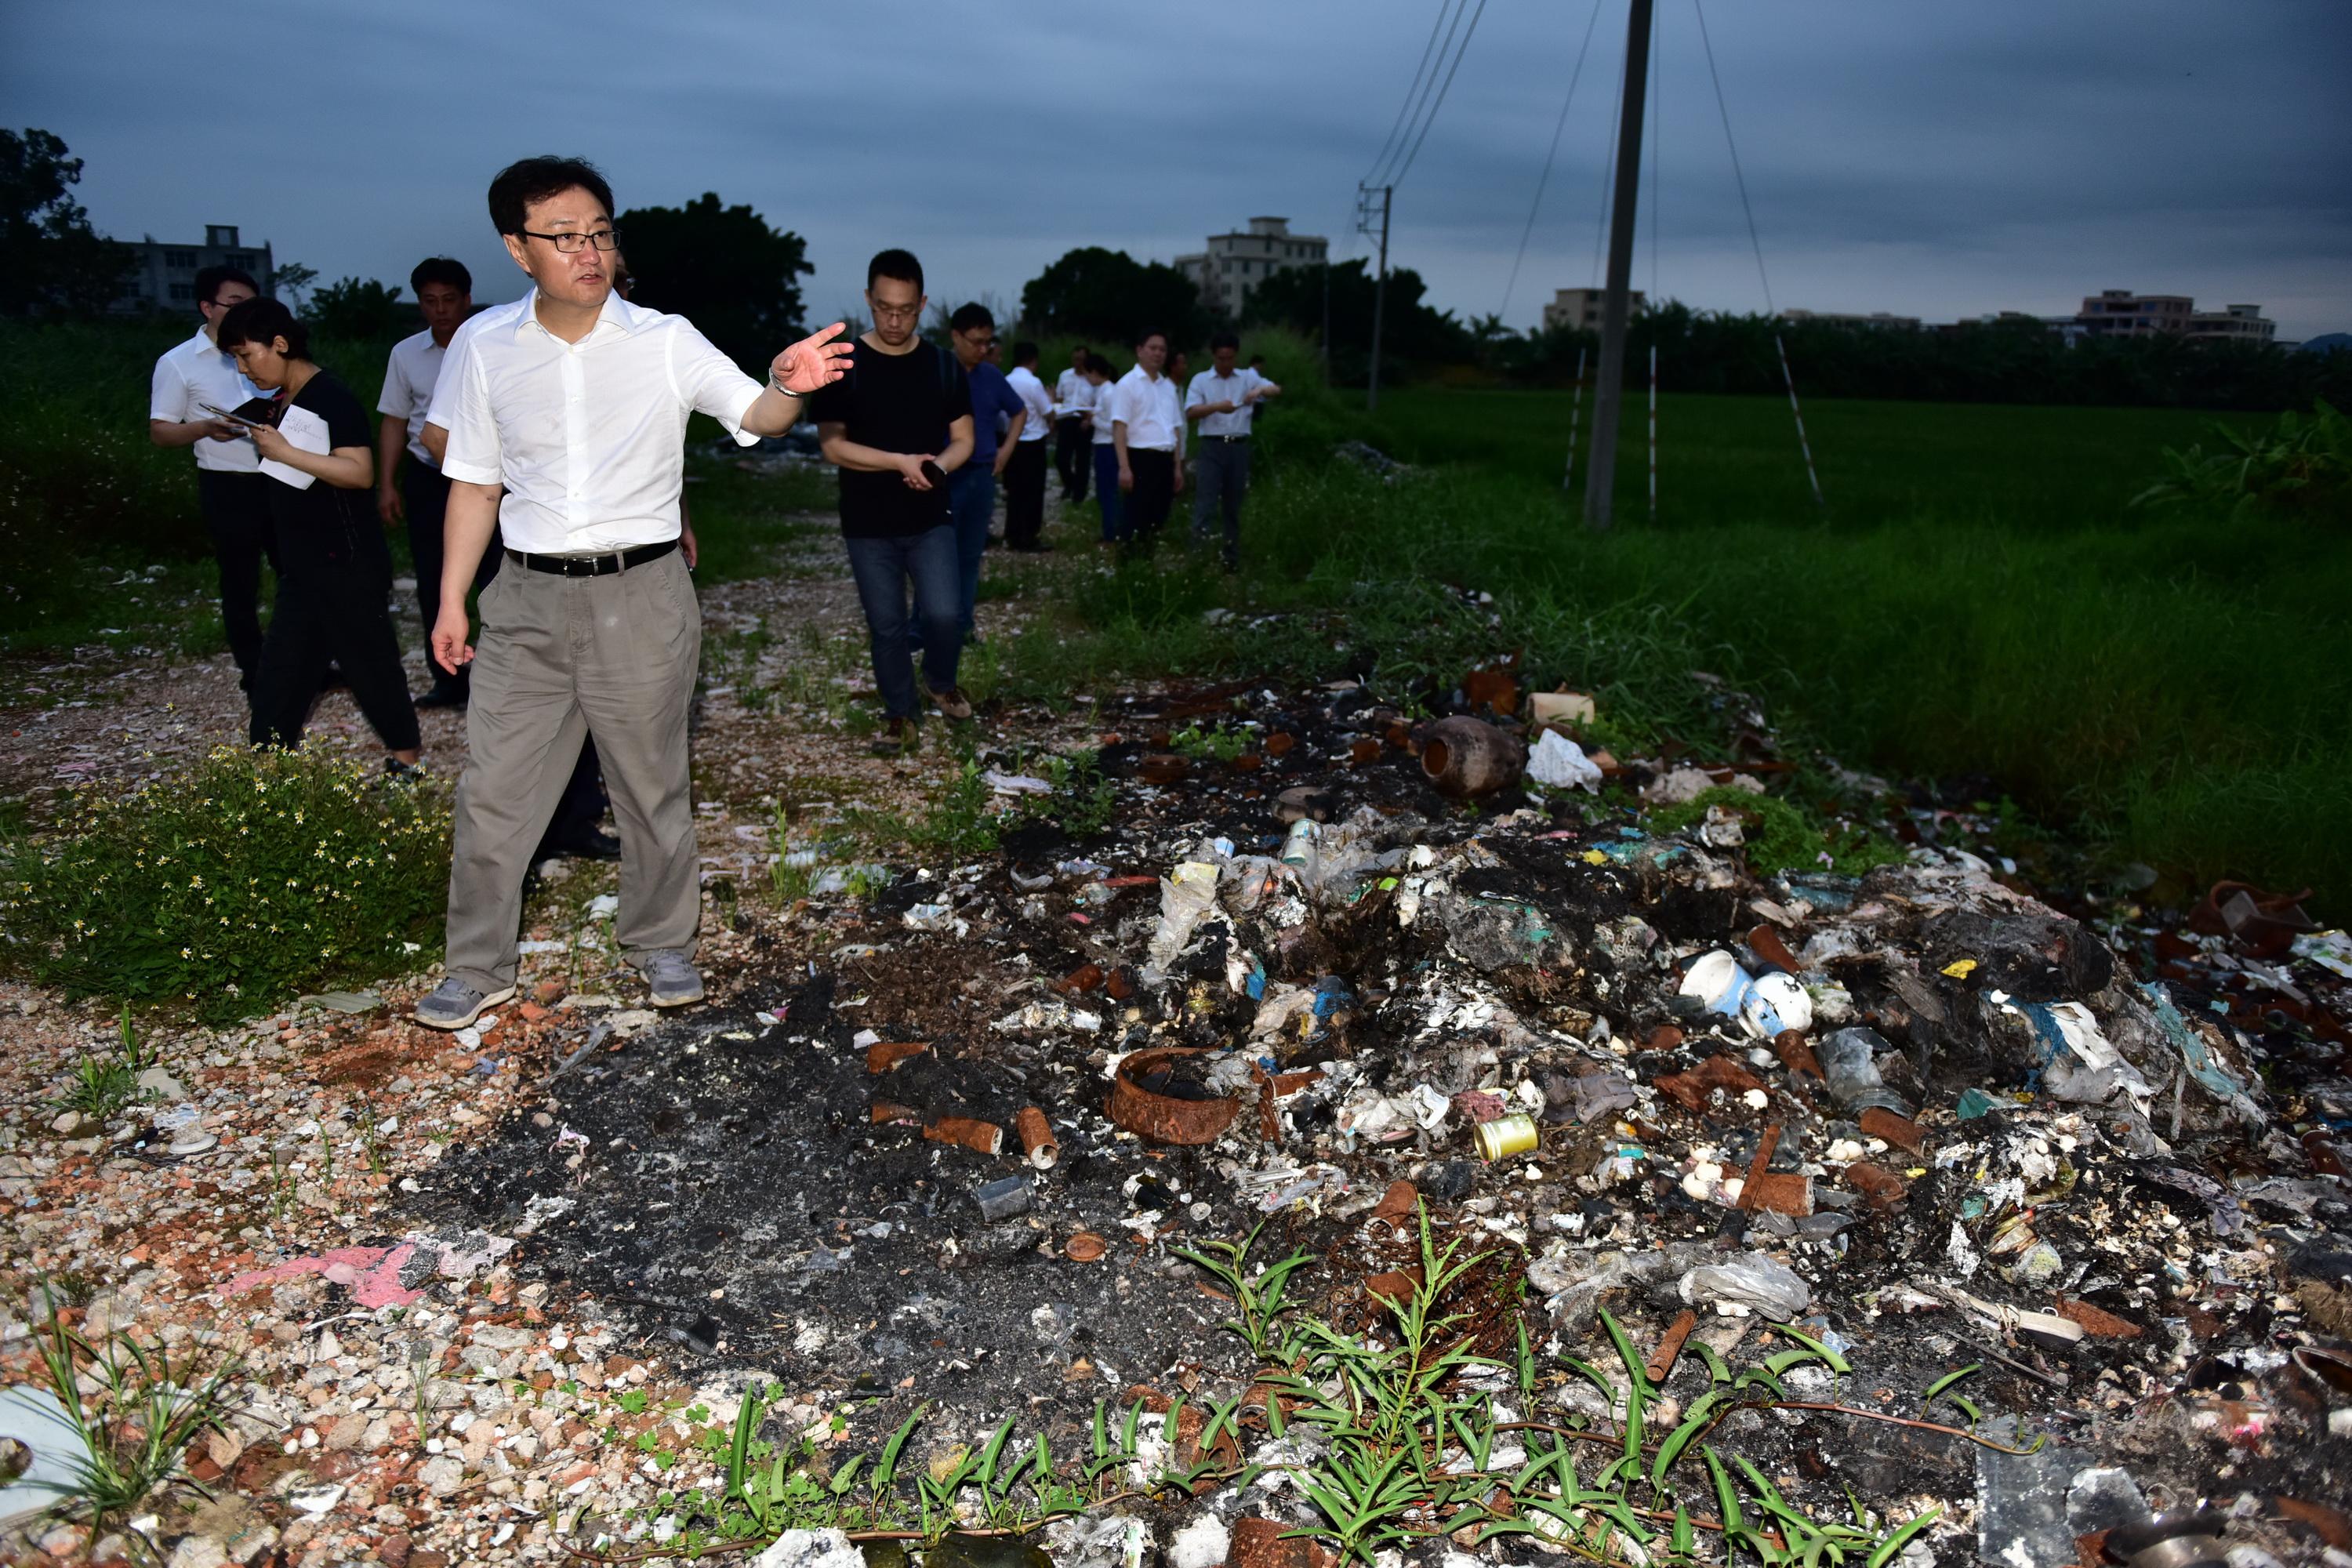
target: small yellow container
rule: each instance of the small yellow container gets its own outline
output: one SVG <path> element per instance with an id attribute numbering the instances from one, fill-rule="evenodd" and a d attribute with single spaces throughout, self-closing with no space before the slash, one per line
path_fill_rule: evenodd
<path id="1" fill-rule="evenodd" d="M 1473 1130 L 1476 1147 L 1484 1159 L 1490 1163 L 1535 1149 L 1538 1141 L 1537 1126 L 1531 1116 L 1523 1113 L 1506 1116 L 1477 1125 Z"/>

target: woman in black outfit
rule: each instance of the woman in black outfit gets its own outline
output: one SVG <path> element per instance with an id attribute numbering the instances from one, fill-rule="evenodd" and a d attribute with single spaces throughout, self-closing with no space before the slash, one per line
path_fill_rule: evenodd
<path id="1" fill-rule="evenodd" d="M 324 426 L 326 452 L 304 450 L 279 427 L 255 424 L 248 430 L 263 459 L 312 477 L 304 489 L 274 475 L 267 488 L 278 550 L 278 594 L 252 692 L 251 740 L 256 745 L 296 745 L 329 663 L 339 665 L 357 702 L 391 754 L 386 768 L 398 775 L 418 763 L 419 730 L 388 608 L 392 563 L 371 502 L 373 462 L 369 420 L 359 401 L 341 381 L 309 359 L 308 329 L 278 300 L 257 297 L 233 309 L 220 322 L 218 341 L 255 386 L 279 394 L 278 426 L 301 409 Z"/>

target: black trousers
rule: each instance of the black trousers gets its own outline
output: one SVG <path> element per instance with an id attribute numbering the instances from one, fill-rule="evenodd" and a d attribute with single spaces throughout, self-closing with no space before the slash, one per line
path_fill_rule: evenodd
<path id="1" fill-rule="evenodd" d="M 221 614 L 231 652 L 240 670 L 242 686 L 250 693 L 265 642 L 257 611 L 262 561 L 268 559 L 275 574 L 278 567 L 266 487 L 270 481 L 260 474 L 198 469 L 200 509 L 213 544 L 217 567 Z"/>
<path id="2" fill-rule="evenodd" d="M 1082 418 L 1066 416 L 1057 422 L 1055 429 L 1055 471 L 1061 482 L 1063 498 L 1067 504 L 1082 503 L 1086 498 L 1092 464 L 1092 437 Z"/>
<path id="3" fill-rule="evenodd" d="M 401 485 L 408 537 L 416 582 L 416 598 L 435 692 L 462 698 L 467 689 L 467 666 L 453 676 L 428 658 L 431 639 L 439 607 L 439 592 L 446 555 L 444 531 L 450 482 L 439 470 L 415 460 L 412 454 L 402 468 Z M 474 575 L 477 594 L 494 576 L 503 553 L 501 537 L 496 528 Z"/>
<path id="4" fill-rule="evenodd" d="M 1129 447 L 1129 458 L 1134 482 L 1126 500 L 1125 510 L 1129 536 L 1139 544 L 1152 540 L 1167 521 L 1172 505 L 1175 462 L 1174 452 Z"/>
<path id="5" fill-rule="evenodd" d="M 1008 547 L 1017 550 L 1037 549 L 1044 524 L 1044 511 L 1047 473 L 1046 441 L 1042 438 L 1017 443 L 1004 472 L 1007 514 L 1005 535 Z"/>
<path id="6" fill-rule="evenodd" d="M 412 750 L 421 742 L 389 610 L 390 563 L 378 537 L 373 555 L 281 577 L 252 693 L 251 741 L 257 745 L 298 745 L 329 663 L 339 665 L 357 704 L 388 751 Z"/>

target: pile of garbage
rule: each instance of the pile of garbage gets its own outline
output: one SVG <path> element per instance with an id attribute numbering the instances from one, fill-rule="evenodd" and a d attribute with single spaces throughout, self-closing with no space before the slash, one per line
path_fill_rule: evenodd
<path id="1" fill-rule="evenodd" d="M 2108 1555 L 2255 1563 L 2349 1551 L 2339 1440 L 2352 1434 L 2352 1093 L 2344 1077 L 2352 946 L 2260 889 L 2224 889 L 2189 932 L 2110 911 L 2102 930 L 2036 900 L 1995 859 L 1927 841 L 1863 876 L 1748 869 L 1743 812 L 1719 804 L 1679 832 L 1652 832 L 1637 805 L 1763 787 L 1772 757 L 1713 768 L 1616 757 L 1579 739 L 1592 704 L 1566 692 L 1417 724 L 1347 684 L 1289 695 L 1239 687 L 1129 706 L 1099 761 L 1125 792 L 1117 837 L 1073 844 L 1047 828 L 1013 834 L 996 861 L 910 874 L 867 908 L 792 1002 L 635 1081 L 700 1075 L 824 1098 L 828 1132 L 804 1131 L 799 1181 L 835 1161 L 843 1202 L 832 1239 L 770 1268 L 793 1305 L 763 1352 L 817 1344 L 896 1373 L 913 1333 L 884 1298 L 912 1292 L 937 1326 L 943 1270 L 979 1258 L 1027 1261 L 970 1289 L 1028 1320 L 1077 1386 L 1116 1351 L 1119 1384 L 1172 1362 L 1217 1366 L 1199 1313 L 1134 1311 L 1127 1269 L 1188 1279 L 1171 1248 L 1245 1231 L 1263 1215 L 1318 1257 L 1327 1302 L 1358 1301 L 1407 1261 L 1394 1220 L 1416 1207 L 1526 1280 L 1525 1320 L 1548 1367 L 1590 1352 L 1602 1310 L 1671 1365 L 1685 1340 L 1728 1358 L 1792 1326 L 1853 1363 L 1855 1403 L 1918 1414 L 1950 1373 L 1974 1366 L 1967 1407 L 2019 1441 L 1997 1447 L 1839 1415 L 1827 1384 L 1728 1432 L 1811 1503 L 1933 1498 L 1988 1563 L 2062 1563 L 2109 1531 Z M 642 1105 L 628 1135 L 591 1128 L 565 1164 L 478 1187 L 475 1210 L 579 1205 L 545 1239 L 596 1213 L 595 1163 L 622 1141 L 682 1212 L 719 1212 L 676 1155 L 649 1167 Z M 814 1326 L 856 1236 L 895 1279 L 840 1307 L 874 1323 Z M 893 1021 L 891 974 L 955 980 L 930 1013 Z M 1590 1383 L 1547 1376 L 1550 1419 L 1608 1414 Z M 569 1131 L 610 1066 L 549 1108 Z M 874 1003 L 861 1028 L 826 970 Z M 857 1193 L 898 1195 L 877 1232 Z M 1038 1396 L 1017 1363 L 996 1392 Z"/>

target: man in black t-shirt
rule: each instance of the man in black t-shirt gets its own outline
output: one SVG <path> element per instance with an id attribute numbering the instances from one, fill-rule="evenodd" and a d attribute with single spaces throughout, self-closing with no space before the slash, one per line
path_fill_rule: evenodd
<path id="1" fill-rule="evenodd" d="M 953 358 L 916 334 L 926 301 L 920 263 L 910 253 L 895 247 L 877 254 L 869 265 L 866 299 L 876 326 L 857 340 L 848 374 L 814 396 L 806 416 L 818 423 L 822 454 L 840 469 L 840 511 L 846 552 L 867 623 L 876 682 L 884 702 L 886 729 L 874 749 L 880 755 L 897 755 L 912 742 L 918 690 L 909 644 L 908 587 L 925 622 L 951 626 L 961 618 L 960 565 L 944 477 L 963 466 L 974 448 L 971 398 L 965 374 Z M 934 637 L 923 644 L 923 694 L 950 721 L 970 720 L 972 710 L 956 684 L 961 643 L 953 637 Z"/>

